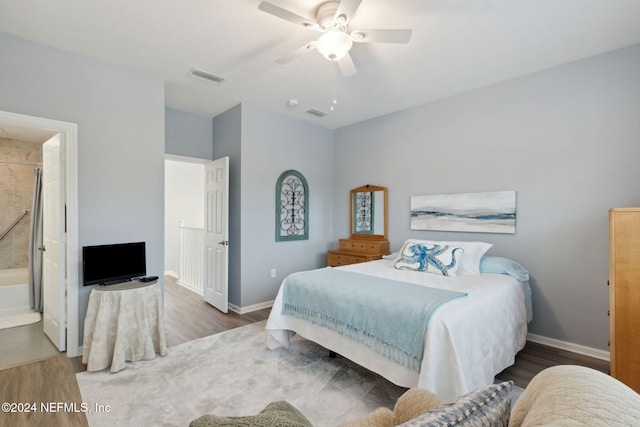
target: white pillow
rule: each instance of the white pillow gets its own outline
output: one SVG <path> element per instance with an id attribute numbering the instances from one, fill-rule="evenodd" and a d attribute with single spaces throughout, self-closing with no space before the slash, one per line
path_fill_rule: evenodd
<path id="1" fill-rule="evenodd" d="M 413 239 L 410 239 L 405 242 L 405 246 L 407 242 L 426 244 L 430 246 L 435 244 L 440 245 L 448 245 L 452 247 L 462 247 L 464 250 L 459 259 L 459 265 L 456 271 L 456 276 L 469 275 L 476 276 L 480 274 L 480 262 L 485 253 L 493 246 L 493 244 L 482 242 L 454 241 L 437 241 Z"/>

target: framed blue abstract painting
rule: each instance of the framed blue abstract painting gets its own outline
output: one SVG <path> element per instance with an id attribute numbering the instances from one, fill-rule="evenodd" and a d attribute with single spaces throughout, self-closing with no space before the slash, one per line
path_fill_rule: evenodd
<path id="1" fill-rule="evenodd" d="M 472 232 L 501 233 L 514 234 L 516 221 L 516 191 L 499 191 L 497 192 L 461 193 L 453 194 L 411 196 L 410 221 L 412 230 L 426 230 Z"/>

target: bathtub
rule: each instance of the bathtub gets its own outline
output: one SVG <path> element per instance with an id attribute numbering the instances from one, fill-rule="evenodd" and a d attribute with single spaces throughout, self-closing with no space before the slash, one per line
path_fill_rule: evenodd
<path id="1" fill-rule="evenodd" d="M 0 317 L 5 317 L 27 312 L 32 312 L 29 301 L 28 292 L 28 271 L 25 267 L 21 269 L 12 269 L 0 270 Z"/>

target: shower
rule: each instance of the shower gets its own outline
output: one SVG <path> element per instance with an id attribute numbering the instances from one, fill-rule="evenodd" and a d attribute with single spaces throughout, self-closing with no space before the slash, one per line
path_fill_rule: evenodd
<path id="1" fill-rule="evenodd" d="M 0 329 L 40 321 L 41 299 L 38 294 L 40 281 L 36 274 L 42 270 L 38 265 L 41 261 L 41 257 L 31 255 L 31 246 L 38 243 L 38 237 L 37 230 L 42 230 L 40 201 L 42 148 L 42 143 L 29 142 L 0 138 L 0 293 Z M 34 284 L 36 292 L 30 289 Z M 36 272 L 35 277 L 30 271 Z"/>

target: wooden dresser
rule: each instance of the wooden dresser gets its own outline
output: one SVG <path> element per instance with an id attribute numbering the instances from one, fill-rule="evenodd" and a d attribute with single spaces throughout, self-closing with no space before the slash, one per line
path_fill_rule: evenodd
<path id="1" fill-rule="evenodd" d="M 328 266 L 332 267 L 357 263 L 379 259 L 383 256 L 390 253 L 388 240 L 370 240 L 348 239 L 339 239 L 339 248 L 336 250 L 328 250 L 327 261 Z"/>
<path id="2" fill-rule="evenodd" d="M 380 259 L 384 255 L 389 254 L 389 242 L 387 238 L 388 223 L 387 218 L 387 187 L 366 185 L 350 190 L 350 234 L 348 239 L 339 239 L 339 246 L 337 250 L 329 250 L 327 256 L 327 264 L 331 267 L 346 265 Z"/>
<path id="3" fill-rule="evenodd" d="M 610 364 L 611 376 L 623 382 L 636 391 L 640 393 L 640 208 L 621 208 L 609 210 L 610 229 L 610 262 L 609 267 L 610 303 Z"/>

